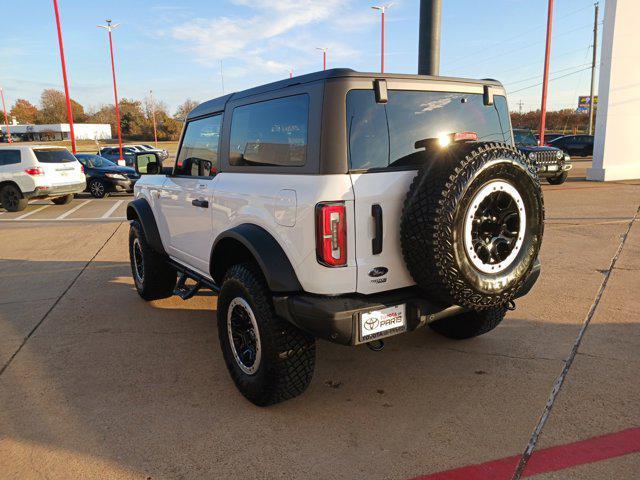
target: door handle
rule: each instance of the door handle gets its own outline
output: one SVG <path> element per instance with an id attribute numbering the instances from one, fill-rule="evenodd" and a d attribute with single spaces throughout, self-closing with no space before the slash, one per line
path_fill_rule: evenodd
<path id="1" fill-rule="evenodd" d="M 208 208 L 209 206 L 209 202 L 206 200 L 195 199 L 191 202 L 193 206 L 204 208 Z"/>
<path id="2" fill-rule="evenodd" d="M 374 204 L 371 208 L 371 213 L 374 219 L 374 237 L 372 240 L 372 252 L 374 255 L 382 253 L 383 243 L 383 222 L 382 207 L 378 204 Z"/>

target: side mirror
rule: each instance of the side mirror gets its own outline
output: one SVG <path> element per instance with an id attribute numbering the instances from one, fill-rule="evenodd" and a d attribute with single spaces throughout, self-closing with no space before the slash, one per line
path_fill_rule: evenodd
<path id="1" fill-rule="evenodd" d="M 162 163 L 158 156 L 155 152 L 150 152 L 142 153 L 143 152 L 135 154 L 135 169 L 137 173 L 141 175 L 148 174 L 160 174 L 162 167 Z"/>

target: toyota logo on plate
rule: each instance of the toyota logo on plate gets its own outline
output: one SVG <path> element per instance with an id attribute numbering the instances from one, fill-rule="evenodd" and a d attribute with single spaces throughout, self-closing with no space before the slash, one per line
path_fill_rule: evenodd
<path id="1" fill-rule="evenodd" d="M 369 330 L 373 330 L 377 327 L 379 323 L 379 319 L 377 318 L 368 318 L 364 323 L 364 325 L 365 329 Z"/>

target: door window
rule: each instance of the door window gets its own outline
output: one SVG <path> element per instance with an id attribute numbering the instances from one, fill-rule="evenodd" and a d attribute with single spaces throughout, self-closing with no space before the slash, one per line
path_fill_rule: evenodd
<path id="1" fill-rule="evenodd" d="M 173 175 L 194 176 L 205 177 L 214 176 L 218 170 L 218 166 L 220 135 L 222 120 L 222 115 L 218 114 L 213 116 L 191 121 L 187 124 L 180 151 L 178 155 Z"/>
<path id="2" fill-rule="evenodd" d="M 0 166 L 4 166 L 14 164 L 18 164 L 21 162 L 20 151 L 18 150 L 8 150 L 0 149 Z"/>
<path id="3" fill-rule="evenodd" d="M 296 167 L 305 166 L 306 158 L 309 109 L 309 95 L 303 94 L 236 107 L 233 112 L 231 131 L 229 161 L 232 166 L 273 166 Z"/>

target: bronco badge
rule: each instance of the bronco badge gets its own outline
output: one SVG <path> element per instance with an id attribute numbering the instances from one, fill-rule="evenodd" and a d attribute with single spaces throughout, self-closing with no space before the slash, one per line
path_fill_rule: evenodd
<path id="1" fill-rule="evenodd" d="M 384 267 L 375 267 L 367 274 L 371 277 L 380 277 L 386 275 L 388 272 L 388 268 Z"/>

